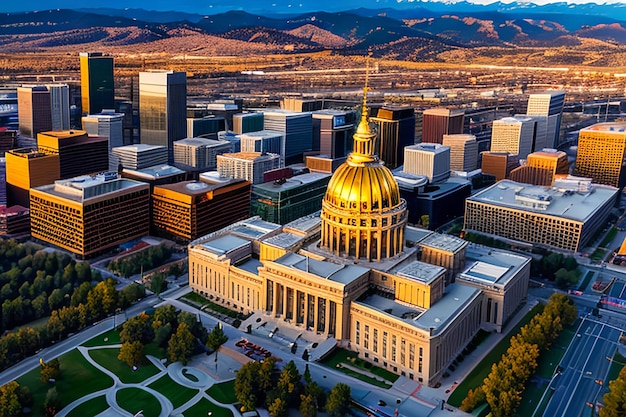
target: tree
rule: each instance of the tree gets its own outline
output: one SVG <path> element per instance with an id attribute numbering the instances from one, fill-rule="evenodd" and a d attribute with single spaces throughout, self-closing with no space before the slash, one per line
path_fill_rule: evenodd
<path id="1" fill-rule="evenodd" d="M 176 311 L 175 307 L 169 304 L 165 304 L 156 308 L 153 315 L 153 323 L 159 322 L 163 325 L 170 323 L 173 328 L 176 323 Z"/>
<path id="2" fill-rule="evenodd" d="M 284 395 L 289 405 L 293 405 L 299 398 L 301 391 L 302 391 L 301 376 L 293 360 L 291 360 L 283 369 L 280 374 L 278 379 L 277 386 L 278 391 Z"/>
<path id="3" fill-rule="evenodd" d="M 166 275 L 161 273 L 156 273 L 151 279 L 150 288 L 154 293 L 158 295 L 167 289 L 168 284 L 167 282 Z"/>
<path id="4" fill-rule="evenodd" d="M 316 399 L 310 394 L 305 395 L 301 393 L 300 398 L 300 403 L 299 410 L 303 417 L 316 417 L 317 415 Z"/>
<path id="5" fill-rule="evenodd" d="M 279 397 L 278 397 L 269 405 L 268 410 L 270 417 L 282 417 L 286 415 L 287 409 L 287 402 L 283 399 Z"/>
<path id="6" fill-rule="evenodd" d="M 40 346 L 40 334 L 36 330 L 31 327 L 22 327 L 17 331 L 18 336 L 20 353 L 21 357 L 24 358 L 33 354 Z"/>
<path id="7" fill-rule="evenodd" d="M 47 417 L 53 417 L 59 412 L 62 407 L 61 400 L 59 395 L 55 387 L 53 387 L 48 390 L 44 403 L 44 415 Z"/>
<path id="8" fill-rule="evenodd" d="M 161 347 L 165 347 L 171 335 L 172 331 L 172 327 L 170 323 L 166 324 L 158 327 L 155 333 L 154 341 L 157 345 Z"/>
<path id="9" fill-rule="evenodd" d="M 481 385 L 474 390 L 470 389 L 467 395 L 463 400 L 460 407 L 462 411 L 470 412 L 474 410 L 477 406 L 485 401 L 485 394 Z"/>
<path id="10" fill-rule="evenodd" d="M 225 343 L 229 339 L 223 331 L 221 324 L 217 324 L 209 334 L 206 346 L 210 349 L 217 352 L 220 346 Z"/>
<path id="11" fill-rule="evenodd" d="M 40 374 L 40 379 L 42 383 L 47 384 L 51 379 L 58 380 L 61 374 L 59 360 L 56 358 L 48 362 L 43 362 L 43 360 L 40 360 L 41 369 Z"/>
<path id="12" fill-rule="evenodd" d="M 259 373 L 260 375 L 261 366 L 258 362 L 252 361 L 243 365 L 237 373 L 235 378 L 234 389 L 237 399 L 242 405 L 243 411 L 254 409 L 258 401 L 259 388 L 258 379 Z"/>
<path id="13" fill-rule="evenodd" d="M 600 410 L 599 417 L 623 417 L 626 413 L 626 365 L 620 372 L 617 378 L 609 383 L 609 391 L 603 396 L 604 406 Z"/>
<path id="14" fill-rule="evenodd" d="M 168 345 L 168 356 L 171 362 L 179 361 L 186 365 L 193 352 L 195 343 L 195 339 L 188 327 L 186 323 L 181 323 L 174 334 L 170 339 Z"/>
<path id="15" fill-rule="evenodd" d="M 139 341 L 135 341 L 131 342 L 126 342 L 122 344 L 118 357 L 119 360 L 125 362 L 130 366 L 139 365 L 143 361 L 144 355 L 144 345 Z"/>
<path id="16" fill-rule="evenodd" d="M 120 340 L 122 343 L 139 341 L 143 344 L 151 342 L 154 338 L 154 331 L 150 323 L 150 317 L 144 311 L 138 315 L 129 319 L 124 323 L 121 331 L 120 332 Z"/>
<path id="17" fill-rule="evenodd" d="M 351 398 L 351 390 L 349 385 L 342 383 L 338 383 L 330 392 L 326 405 L 326 410 L 331 417 L 343 417 L 348 411 Z"/>
<path id="18" fill-rule="evenodd" d="M 16 381 L 12 381 L 0 388 L 0 417 L 18 417 L 21 415 L 23 407 L 19 400 L 20 390 L 20 386 Z"/>

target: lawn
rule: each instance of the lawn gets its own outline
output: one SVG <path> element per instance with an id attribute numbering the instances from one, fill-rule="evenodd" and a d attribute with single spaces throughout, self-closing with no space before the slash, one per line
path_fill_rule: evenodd
<path id="1" fill-rule="evenodd" d="M 490 372 L 492 364 L 499 360 L 506 351 L 510 345 L 510 338 L 519 332 L 521 328 L 528 323 L 534 316 L 542 311 L 544 305 L 536 305 L 527 313 L 519 323 L 510 330 L 507 334 L 483 359 L 468 375 L 453 392 L 447 402 L 456 407 L 460 406 L 461 402 L 467 395 L 469 389 L 474 389 L 482 384 L 484 379 Z"/>
<path id="2" fill-rule="evenodd" d="M 68 415 L 68 417 L 76 417 L 95 416 L 109 408 L 109 406 L 104 395 L 100 396 L 92 399 L 85 402 L 79 406 L 73 409 Z"/>
<path id="3" fill-rule="evenodd" d="M 175 409 L 183 405 L 197 394 L 198 390 L 191 389 L 180 385 L 175 382 L 167 375 L 166 375 L 149 385 L 149 387 L 162 394 L 169 399 Z"/>
<path id="4" fill-rule="evenodd" d="M 213 385 L 207 390 L 207 394 L 209 395 L 217 401 L 224 404 L 233 404 L 237 402 L 237 398 L 235 394 L 234 385 L 234 379 L 229 381 Z"/>
<path id="5" fill-rule="evenodd" d="M 119 406 L 133 414 L 137 414 L 140 410 L 145 417 L 158 417 L 161 411 L 161 407 L 156 397 L 149 393 L 139 388 L 124 388 L 116 392 L 116 399 Z"/>
<path id="6" fill-rule="evenodd" d="M 206 417 L 210 411 L 212 417 L 234 417 L 230 409 L 224 408 L 219 407 L 208 400 L 203 398 L 195 404 L 184 412 L 184 417 Z"/>
<path id="7" fill-rule="evenodd" d="M 585 277 L 581 283 L 578 288 L 579 291 L 585 291 L 595 273 L 595 271 L 590 270 L 586 273 Z"/>
<path id="8" fill-rule="evenodd" d="M 390 385 L 384 382 L 347 368 L 340 365 L 341 364 L 347 364 L 353 367 L 375 375 L 393 383 L 397 380 L 399 376 L 379 367 L 375 366 L 368 362 L 356 357 L 357 353 L 344 349 L 335 349 L 322 363 L 326 366 L 330 367 L 355 378 L 383 388 L 390 388 Z"/>
<path id="9" fill-rule="evenodd" d="M 101 349 L 93 349 L 89 351 L 89 355 L 99 364 L 115 374 L 124 383 L 139 383 L 152 376 L 158 373 L 159 371 L 153 364 L 146 359 L 144 364 L 140 365 L 136 371 L 124 362 L 120 361 L 117 357 L 119 353 L 119 348 L 103 348 Z"/>
<path id="10" fill-rule="evenodd" d="M 626 366 L 626 357 L 622 356 L 619 352 L 616 352 L 611 364 L 607 377 L 607 380 L 603 382 L 608 385 L 608 382 L 616 379 L 620 372 L 623 367 Z"/>
<path id="11" fill-rule="evenodd" d="M 67 405 L 73 401 L 90 393 L 104 389 L 113 385 L 112 379 L 94 367 L 75 349 L 59 357 L 61 372 L 61 377 L 55 384 L 63 405 Z M 43 403 L 45 399 L 47 391 L 53 386 L 47 383 L 45 384 L 40 381 L 40 368 L 37 367 L 21 377 L 17 381 L 20 385 L 29 387 L 35 401 L 32 416 L 42 416 Z"/>
<path id="12" fill-rule="evenodd" d="M 110 345 L 120 344 L 119 330 L 112 329 L 102 334 L 95 337 L 83 343 L 82 346 L 89 347 L 107 346 Z"/>

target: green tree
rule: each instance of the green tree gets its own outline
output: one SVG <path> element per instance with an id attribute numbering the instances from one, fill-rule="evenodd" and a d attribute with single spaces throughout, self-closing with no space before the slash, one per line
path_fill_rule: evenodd
<path id="1" fill-rule="evenodd" d="M 317 413 L 316 400 L 314 396 L 310 394 L 300 394 L 300 403 L 299 410 L 303 417 L 316 417 Z"/>
<path id="2" fill-rule="evenodd" d="M 301 376 L 293 360 L 291 360 L 283 369 L 278 377 L 277 388 L 285 397 L 289 405 L 294 405 L 299 398 L 300 394 L 302 391 Z"/>
<path id="3" fill-rule="evenodd" d="M 609 383 L 609 392 L 606 393 L 603 398 L 604 405 L 599 412 L 599 417 L 622 417 L 626 415 L 626 365 L 620 372 L 617 378 Z"/>
<path id="4" fill-rule="evenodd" d="M 19 343 L 20 354 L 22 358 L 24 358 L 33 354 L 39 349 L 40 345 L 40 333 L 31 327 L 22 327 L 17 332 Z"/>
<path id="5" fill-rule="evenodd" d="M 346 415 L 348 411 L 351 398 L 351 390 L 349 385 L 342 383 L 338 383 L 330 392 L 328 399 L 326 403 L 326 410 L 331 417 L 342 417 Z"/>
<path id="6" fill-rule="evenodd" d="M 168 284 L 167 282 L 166 275 L 161 273 L 158 273 L 152 276 L 150 283 L 150 287 L 151 291 L 158 295 L 167 289 Z"/>
<path id="7" fill-rule="evenodd" d="M 474 410 L 478 405 L 482 404 L 485 400 L 485 394 L 481 385 L 474 390 L 470 389 L 467 395 L 463 400 L 460 407 L 462 411 L 470 412 Z"/>
<path id="8" fill-rule="evenodd" d="M 56 389 L 56 387 L 51 387 L 48 391 L 45 398 L 44 405 L 44 415 L 47 417 L 52 417 L 56 415 L 60 410 L 62 406 L 61 400 L 59 394 Z"/>
<path id="9" fill-rule="evenodd" d="M 170 323 L 166 324 L 158 327 L 155 333 L 154 341 L 158 346 L 162 347 L 166 346 L 172 333 L 172 327 Z"/>
<path id="10" fill-rule="evenodd" d="M 255 409 L 257 402 L 259 390 L 258 379 L 259 373 L 261 366 L 258 362 L 254 361 L 245 364 L 240 368 L 236 375 L 234 386 L 234 391 L 237 399 L 242 405 L 243 410 L 247 411 Z"/>
<path id="11" fill-rule="evenodd" d="M 20 392 L 20 386 L 16 381 L 12 381 L 7 384 L 0 387 L 0 417 L 19 417 L 22 412 L 22 405 L 19 398 Z"/>
<path id="12" fill-rule="evenodd" d="M 176 323 L 176 311 L 175 307 L 169 304 L 165 304 L 156 308 L 153 315 L 153 323 L 159 322 L 162 326 L 168 323 L 174 327 Z"/>
<path id="13" fill-rule="evenodd" d="M 154 338 L 154 331 L 150 322 L 150 317 L 144 311 L 138 315 L 129 319 L 124 323 L 121 331 L 120 332 L 120 340 L 122 343 L 139 341 L 143 344 L 151 342 Z"/>
<path id="14" fill-rule="evenodd" d="M 268 411 L 270 415 L 270 417 L 282 417 L 286 415 L 287 411 L 287 402 L 283 399 L 279 397 L 278 396 L 268 407 Z"/>
<path id="15" fill-rule="evenodd" d="M 191 356 L 194 349 L 195 339 L 188 327 L 186 323 L 181 323 L 174 334 L 173 334 L 168 343 L 168 357 L 171 362 L 179 361 L 186 365 Z"/>
<path id="16" fill-rule="evenodd" d="M 124 362 L 128 364 L 129 366 L 138 365 L 143 361 L 144 355 L 144 345 L 139 341 L 134 341 L 132 342 L 126 342 L 122 344 L 118 357 L 119 360 Z"/>
<path id="17" fill-rule="evenodd" d="M 208 339 L 206 345 L 208 348 L 216 352 L 220 346 L 224 344 L 228 339 L 222 328 L 221 324 L 216 325 L 210 333 L 209 332 Z"/>
<path id="18" fill-rule="evenodd" d="M 55 359 L 47 362 L 43 362 L 43 360 L 40 360 L 41 369 L 40 372 L 40 378 L 41 382 L 47 384 L 51 379 L 58 380 L 61 374 L 60 365 L 59 360 L 55 358 Z"/>

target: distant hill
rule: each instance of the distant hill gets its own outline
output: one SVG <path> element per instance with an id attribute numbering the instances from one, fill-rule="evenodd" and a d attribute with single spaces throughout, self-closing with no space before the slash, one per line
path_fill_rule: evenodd
<path id="1" fill-rule="evenodd" d="M 477 48 L 502 48 L 509 51 L 518 48 L 547 48 L 560 47 L 577 48 L 576 57 L 583 56 L 586 49 L 597 51 L 600 45 L 611 45 L 618 53 L 626 43 L 626 8 L 619 5 L 570 5 L 563 3 L 540 6 L 528 3 L 495 3 L 485 6 L 468 3 L 413 2 L 410 8 L 406 2 L 398 3 L 380 1 L 378 9 L 356 8 L 348 11 L 295 13 L 287 15 L 270 14 L 264 15 L 235 10 L 209 15 L 180 12 L 158 12 L 139 9 L 58 9 L 35 12 L 7 13 L 0 15 L 0 48 L 5 52 L 49 50 L 59 48 L 66 50 L 82 50 L 102 47 L 111 50 L 132 46 L 134 52 L 173 52 L 220 53 L 214 48 L 219 43 L 221 50 L 257 53 L 264 51 L 316 51 L 328 49 L 345 54 L 362 54 L 369 50 L 377 57 L 420 61 L 445 61 L 454 57 L 472 57 L 485 52 Z M 597 63 L 619 61 L 605 58 L 587 61 Z"/>

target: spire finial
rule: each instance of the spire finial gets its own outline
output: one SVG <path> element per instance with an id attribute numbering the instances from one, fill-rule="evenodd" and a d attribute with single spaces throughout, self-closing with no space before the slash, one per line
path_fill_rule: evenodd
<path id="1" fill-rule="evenodd" d="M 367 106 L 367 96 L 369 80 L 369 65 L 371 53 L 371 50 L 368 50 L 368 53 L 366 59 L 366 67 L 365 82 L 363 90 L 362 116 L 362 119 L 366 119 L 368 115 Z"/>

